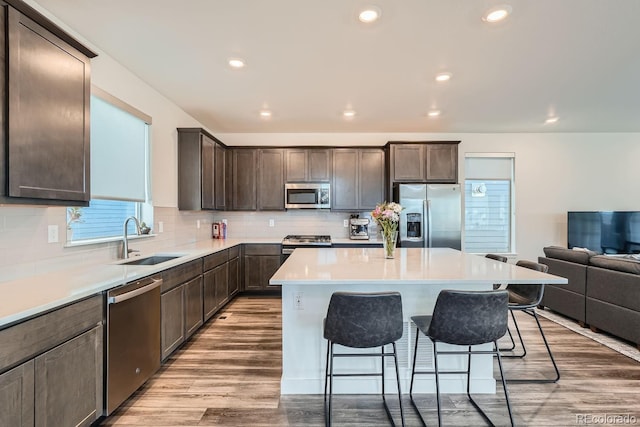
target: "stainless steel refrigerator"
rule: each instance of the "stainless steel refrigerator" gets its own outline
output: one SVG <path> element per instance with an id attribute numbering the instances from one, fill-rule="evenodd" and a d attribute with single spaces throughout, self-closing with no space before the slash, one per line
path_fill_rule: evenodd
<path id="1" fill-rule="evenodd" d="M 399 247 L 446 247 L 461 250 L 461 188 L 459 184 L 397 184 L 394 188 L 394 200 L 402 205 L 404 209 L 401 214 L 399 229 Z"/>

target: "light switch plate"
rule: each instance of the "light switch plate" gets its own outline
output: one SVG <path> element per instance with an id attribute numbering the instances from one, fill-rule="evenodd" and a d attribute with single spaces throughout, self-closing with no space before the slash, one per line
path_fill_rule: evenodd
<path id="1" fill-rule="evenodd" d="M 48 243 L 57 243 L 59 240 L 59 230 L 58 225 L 48 225 Z"/>
<path id="2" fill-rule="evenodd" d="M 343 225 L 346 229 L 349 225 L 349 222 L 346 218 L 343 222 Z"/>
<path id="3" fill-rule="evenodd" d="M 164 229 L 163 227 L 164 225 L 163 221 L 159 221 L 158 224 L 158 231 L 159 233 L 163 233 Z"/>

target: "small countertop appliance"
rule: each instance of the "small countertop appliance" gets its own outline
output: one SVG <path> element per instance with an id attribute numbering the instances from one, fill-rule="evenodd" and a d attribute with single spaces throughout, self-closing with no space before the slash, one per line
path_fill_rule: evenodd
<path id="1" fill-rule="evenodd" d="M 356 216 L 352 216 L 350 219 L 350 239 L 355 240 L 369 240 L 369 234 L 368 229 L 370 220 L 366 218 L 360 218 Z"/>

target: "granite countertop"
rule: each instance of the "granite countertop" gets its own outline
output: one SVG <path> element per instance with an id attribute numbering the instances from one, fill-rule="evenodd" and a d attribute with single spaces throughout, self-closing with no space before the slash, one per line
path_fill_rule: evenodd
<path id="1" fill-rule="evenodd" d="M 431 283 L 440 285 L 448 283 L 484 284 L 488 283 L 505 284 L 568 284 L 568 279 L 501 262 L 447 248 L 396 248 L 394 259 L 384 259 L 384 248 L 331 248 L 315 249 L 309 248 L 297 249 L 269 281 L 272 285 L 322 285 L 335 283 L 348 284 L 390 284 L 397 283 L 422 285 Z"/>
<path id="2" fill-rule="evenodd" d="M 245 243 L 281 243 L 281 239 L 212 239 L 177 247 L 171 250 L 146 253 L 140 253 L 139 257 L 144 258 L 154 255 L 181 255 L 178 258 L 155 265 L 121 265 L 139 256 L 135 256 L 127 260 L 117 260 L 110 263 L 86 265 L 0 283 L 0 329 L 31 317 L 133 281 L 234 246 Z"/>

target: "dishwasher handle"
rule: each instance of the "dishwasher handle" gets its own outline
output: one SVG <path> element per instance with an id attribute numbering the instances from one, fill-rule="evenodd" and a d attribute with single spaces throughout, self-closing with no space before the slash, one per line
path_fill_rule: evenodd
<path id="1" fill-rule="evenodd" d="M 134 290 L 113 296 L 108 296 L 108 304 L 116 304 L 130 299 L 159 287 L 163 281 L 161 278 L 153 278 L 146 280 L 148 284 L 135 288 Z M 136 284 L 140 284 L 142 282 L 136 282 Z"/>

